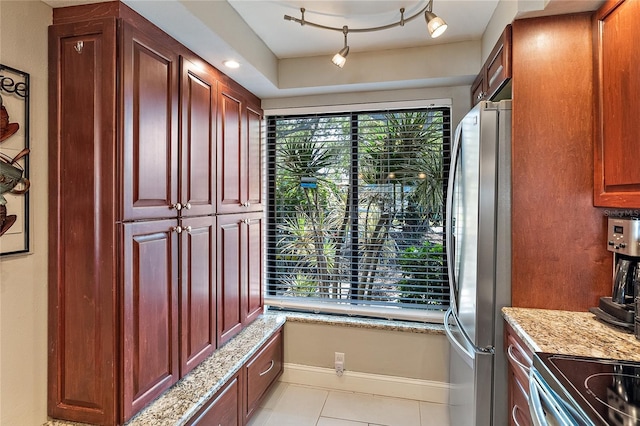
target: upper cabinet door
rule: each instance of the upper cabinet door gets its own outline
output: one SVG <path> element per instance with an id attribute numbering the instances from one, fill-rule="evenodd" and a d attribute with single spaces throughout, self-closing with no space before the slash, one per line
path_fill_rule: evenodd
<path id="1" fill-rule="evenodd" d="M 242 177 L 243 171 L 246 167 L 242 143 L 245 137 L 243 114 L 243 102 L 240 95 L 226 86 L 219 84 L 219 113 L 217 155 L 217 190 L 218 200 L 217 213 L 224 213 L 237 212 L 244 202 L 242 195 Z"/>
<path id="2" fill-rule="evenodd" d="M 640 75 L 637 71 L 640 67 L 640 27 L 637 22 L 640 15 L 640 2 L 632 1 L 608 0 L 596 14 L 596 27 L 597 39 L 595 56 L 597 63 L 598 80 L 597 90 L 596 139 L 594 157 L 594 205 L 604 207 L 627 208 L 640 208 L 640 170 L 636 156 L 640 149 L 640 121 L 637 114 L 640 109 Z"/>
<path id="3" fill-rule="evenodd" d="M 178 202 L 178 71 L 179 61 L 177 53 L 172 49 L 171 39 L 162 33 L 151 36 L 124 22 L 123 41 L 122 105 L 123 141 L 122 164 L 123 188 L 123 220 L 159 218 L 177 216 L 174 207 Z"/>
<path id="4" fill-rule="evenodd" d="M 179 201 L 181 205 L 181 216 L 197 216 L 215 214 L 215 156 L 216 134 L 216 107 L 217 101 L 216 74 L 210 66 L 197 66 L 183 56 L 182 60 L 181 121 L 181 180 Z"/>
<path id="5" fill-rule="evenodd" d="M 248 106 L 246 98 L 238 92 L 219 82 L 218 123 L 217 160 L 217 214 L 259 211 L 263 210 L 262 199 L 262 113 L 259 107 Z"/>
<path id="6" fill-rule="evenodd" d="M 247 147 L 246 151 L 247 159 L 247 165 L 245 186 L 246 190 L 246 206 L 247 210 L 256 211 L 260 211 L 263 209 L 262 200 L 262 178 L 263 174 L 262 163 L 262 115 L 261 111 L 248 107 L 246 115 L 247 129 Z"/>

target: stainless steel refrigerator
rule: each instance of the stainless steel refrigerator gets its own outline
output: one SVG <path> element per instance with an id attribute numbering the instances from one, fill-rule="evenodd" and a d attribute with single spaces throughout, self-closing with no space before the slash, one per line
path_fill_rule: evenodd
<path id="1" fill-rule="evenodd" d="M 447 191 L 446 248 L 451 299 L 450 307 L 445 316 L 445 331 L 451 345 L 450 370 L 450 392 L 449 397 L 451 425 L 462 426 L 507 425 L 507 375 L 505 358 L 502 346 L 503 332 L 501 308 L 511 303 L 511 216 L 510 211 L 511 189 L 511 100 L 498 102 L 481 101 L 465 116 L 456 129 L 452 153 Z"/>

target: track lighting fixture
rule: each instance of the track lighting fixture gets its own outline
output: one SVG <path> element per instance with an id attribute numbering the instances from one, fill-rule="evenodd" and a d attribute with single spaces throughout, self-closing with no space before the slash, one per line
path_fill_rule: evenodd
<path id="1" fill-rule="evenodd" d="M 346 58 L 349 52 L 349 47 L 347 41 L 348 27 L 344 25 L 343 29 L 344 37 L 344 47 L 337 53 L 333 56 L 332 61 L 338 67 L 342 68 L 346 62 Z"/>
<path id="2" fill-rule="evenodd" d="M 407 18 L 404 17 L 405 8 L 400 8 L 400 20 L 386 25 L 376 27 L 349 29 L 347 25 L 340 28 L 327 26 L 305 20 L 305 8 L 301 8 L 301 18 L 296 18 L 288 15 L 284 15 L 284 19 L 298 23 L 301 25 L 307 25 L 322 29 L 344 32 L 344 47 L 332 58 L 332 62 L 339 67 L 342 68 L 346 62 L 346 57 L 349 52 L 349 47 L 347 43 L 347 34 L 350 32 L 354 33 L 359 32 L 370 32 L 388 29 L 398 26 L 404 26 L 405 23 L 410 21 L 424 13 L 425 18 L 430 36 L 433 38 L 439 37 L 447 28 L 446 22 L 432 11 L 433 4 L 433 0 L 429 0 L 426 6 L 415 14 Z"/>

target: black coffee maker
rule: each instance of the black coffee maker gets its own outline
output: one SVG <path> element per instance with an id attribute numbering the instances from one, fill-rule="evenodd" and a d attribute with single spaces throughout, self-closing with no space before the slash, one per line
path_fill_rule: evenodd
<path id="1" fill-rule="evenodd" d="M 599 307 L 590 309 L 598 318 L 605 322 L 625 329 L 630 332 L 636 332 L 636 337 L 640 339 L 640 315 L 635 315 L 640 312 L 640 272 L 640 218 L 610 218 L 608 220 L 608 250 L 614 253 L 614 266 L 612 282 L 612 297 L 600 297 Z"/>

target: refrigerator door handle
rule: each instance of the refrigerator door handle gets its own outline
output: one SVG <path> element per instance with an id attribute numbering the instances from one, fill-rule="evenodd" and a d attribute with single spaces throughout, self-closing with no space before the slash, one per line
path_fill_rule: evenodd
<path id="1" fill-rule="evenodd" d="M 463 345 L 453 333 L 450 327 L 449 318 L 453 317 L 456 325 L 460 330 L 460 334 L 464 340 L 467 337 L 463 335 L 458 322 L 454 315 L 451 307 L 445 312 L 444 325 L 445 333 L 454 348 L 469 367 L 473 368 L 474 354 Z"/>
<path id="2" fill-rule="evenodd" d="M 450 162 L 450 168 L 447 186 L 447 194 L 445 207 L 446 217 L 445 241 L 446 247 L 446 252 L 447 270 L 450 286 L 450 299 L 455 311 L 457 312 L 456 300 L 457 294 L 457 284 L 454 269 L 455 255 L 453 215 L 453 196 L 458 164 L 458 158 L 462 132 L 462 121 L 457 127 L 455 132 L 454 141 Z"/>

